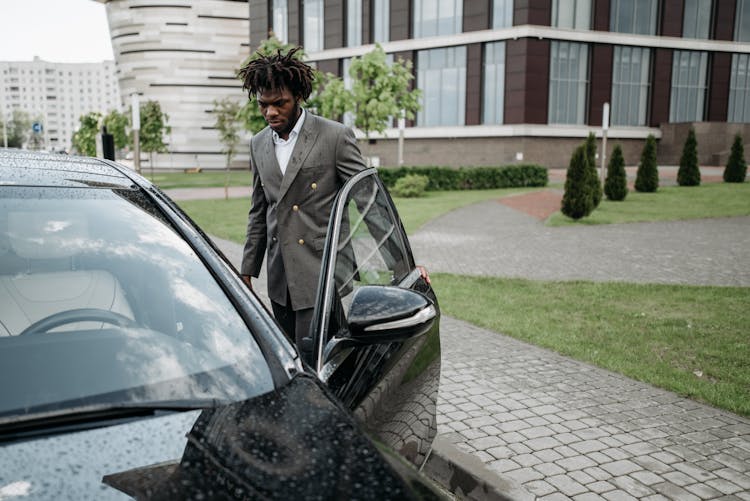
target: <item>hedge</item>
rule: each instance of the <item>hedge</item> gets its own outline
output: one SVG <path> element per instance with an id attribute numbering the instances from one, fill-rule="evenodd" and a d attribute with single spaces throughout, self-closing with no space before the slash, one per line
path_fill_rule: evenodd
<path id="1" fill-rule="evenodd" d="M 542 187 L 548 185 L 548 173 L 546 168 L 538 165 L 511 165 L 509 166 L 487 167 L 461 167 L 457 168 L 449 167 L 432 166 L 416 167 L 412 166 L 398 167 L 384 167 L 378 168 L 379 177 L 390 190 L 395 184 L 397 180 L 408 175 L 420 175 L 428 178 L 427 191 L 486 189 L 521 187 Z"/>

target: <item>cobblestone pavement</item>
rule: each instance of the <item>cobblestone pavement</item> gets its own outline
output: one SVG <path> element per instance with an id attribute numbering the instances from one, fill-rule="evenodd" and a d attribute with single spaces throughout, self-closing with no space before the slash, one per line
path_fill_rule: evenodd
<path id="1" fill-rule="evenodd" d="M 750 499 L 750 421 L 633 380 L 445 316 L 441 328 L 443 366 L 438 407 L 438 432 L 443 438 L 482 461 L 487 468 L 512 487 L 513 499 L 656 500 Z M 493 201 L 457 210 L 430 223 L 410 238 L 418 262 L 432 271 L 548 279 L 579 279 L 750 286 L 750 218 L 741 218 L 592 227 L 548 228 L 532 217 Z M 238 263 L 241 250 L 237 244 L 216 239 L 231 261 Z M 263 277 L 254 285 L 258 292 L 265 293 Z"/>

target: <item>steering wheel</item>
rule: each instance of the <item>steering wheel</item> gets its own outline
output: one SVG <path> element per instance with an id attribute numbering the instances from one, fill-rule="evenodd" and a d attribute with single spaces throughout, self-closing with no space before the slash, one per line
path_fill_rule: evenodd
<path id="1" fill-rule="evenodd" d="M 93 308 L 81 308 L 54 313 L 30 325 L 19 334 L 20 335 L 45 333 L 56 327 L 76 322 L 89 321 L 103 322 L 115 325 L 121 327 L 131 327 L 137 325 L 133 320 L 119 313 L 108 310 Z"/>

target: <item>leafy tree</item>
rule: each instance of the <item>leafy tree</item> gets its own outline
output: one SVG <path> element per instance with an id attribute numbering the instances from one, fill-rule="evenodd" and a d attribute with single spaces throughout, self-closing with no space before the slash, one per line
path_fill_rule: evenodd
<path id="1" fill-rule="evenodd" d="M 78 129 L 74 134 L 72 140 L 72 146 L 80 155 L 89 156 L 96 156 L 96 136 L 100 131 L 100 125 L 102 118 L 101 112 L 90 112 L 79 117 L 80 124 Z"/>
<path id="2" fill-rule="evenodd" d="M 107 133 L 112 135 L 115 148 L 121 150 L 127 147 L 132 143 L 127 130 L 130 125 L 129 115 L 112 109 L 103 119 L 103 124 L 107 129 Z"/>
<path id="3" fill-rule="evenodd" d="M 566 175 L 565 189 L 561 205 L 561 212 L 567 216 L 576 220 L 589 215 L 594 210 L 592 191 L 590 180 L 588 173 L 588 158 L 585 145 L 580 145 L 572 155 Z"/>
<path id="4" fill-rule="evenodd" d="M 22 148 L 26 142 L 31 132 L 31 119 L 26 112 L 18 109 L 14 109 L 12 114 L 7 121 L 7 144 L 9 148 Z"/>
<path id="5" fill-rule="evenodd" d="M 734 139 L 729 159 L 723 174 L 724 182 L 741 183 L 745 181 L 747 170 L 747 165 L 744 156 L 744 148 L 741 135 L 737 134 Z"/>
<path id="6" fill-rule="evenodd" d="M 625 164 L 621 147 L 618 143 L 614 148 L 607 167 L 607 173 L 604 188 L 604 192 L 609 200 L 614 201 L 621 201 L 625 199 L 628 192 L 626 171 L 625 170 Z"/>
<path id="7" fill-rule="evenodd" d="M 227 97 L 219 101 L 214 100 L 214 107 L 213 112 L 216 118 L 215 122 L 215 126 L 219 134 L 219 138 L 223 145 L 223 151 L 226 155 L 225 199 L 228 199 L 228 191 L 230 171 L 230 164 L 232 159 L 235 154 L 240 141 L 239 131 L 240 127 L 238 116 L 240 108 L 240 104 L 232 98 Z"/>
<path id="8" fill-rule="evenodd" d="M 171 128 L 167 125 L 168 115 L 162 112 L 160 105 L 157 101 L 149 100 L 140 105 L 140 116 L 141 126 L 139 133 L 140 149 L 145 152 L 149 152 L 149 162 L 153 177 L 153 154 L 157 152 L 166 152 L 167 150 L 164 140 L 164 134 L 169 134 Z"/>
<path id="9" fill-rule="evenodd" d="M 700 171 L 698 163 L 697 148 L 697 142 L 694 129 L 691 127 L 685 141 L 677 175 L 677 181 L 679 186 L 695 186 L 700 185 L 701 179 Z"/>
<path id="10" fill-rule="evenodd" d="M 653 135 L 649 135 L 643 148 L 640 162 L 636 174 L 635 189 L 639 192 L 657 192 L 659 183 L 658 172 L 656 158 L 656 140 Z"/>
<path id="11" fill-rule="evenodd" d="M 588 169 L 587 173 L 591 189 L 593 203 L 595 208 L 599 206 L 603 195 L 602 188 L 596 166 L 596 152 L 597 148 L 596 143 L 596 136 L 590 132 L 585 142 L 585 149 L 588 165 Z"/>
<path id="12" fill-rule="evenodd" d="M 420 107 L 419 102 L 421 91 L 417 89 L 410 89 L 410 83 L 413 78 L 411 62 L 400 59 L 392 64 L 388 64 L 384 50 L 377 43 L 375 49 L 364 55 L 353 59 L 351 63 L 349 72 L 353 82 L 351 91 L 354 104 L 355 126 L 364 132 L 367 138 L 372 131 L 382 132 L 386 129 L 390 118 L 400 116 L 402 110 L 405 110 L 405 118 L 413 119 Z"/>

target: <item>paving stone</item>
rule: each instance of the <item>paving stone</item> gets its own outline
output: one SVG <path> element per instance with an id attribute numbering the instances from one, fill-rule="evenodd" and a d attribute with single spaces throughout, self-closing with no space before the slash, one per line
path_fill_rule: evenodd
<path id="1" fill-rule="evenodd" d="M 525 489 L 538 498 L 557 492 L 557 489 L 548 483 L 543 480 L 536 480 L 534 481 L 530 481 L 523 485 Z"/>
<path id="2" fill-rule="evenodd" d="M 583 485 L 587 485 L 595 481 L 593 477 L 581 470 L 573 471 L 568 473 L 568 476 Z"/>
<path id="3" fill-rule="evenodd" d="M 516 470 L 522 467 L 519 464 L 509 459 L 502 459 L 500 460 L 493 461 L 487 464 L 488 468 L 502 474 Z"/>
<path id="4" fill-rule="evenodd" d="M 601 442 L 597 440 L 587 440 L 579 442 L 570 444 L 568 445 L 577 452 L 583 454 L 588 454 L 594 452 L 601 451 L 608 448 L 608 446 Z"/>
<path id="5" fill-rule="evenodd" d="M 563 468 L 553 463 L 549 463 L 543 462 L 545 463 L 540 463 L 534 466 L 534 469 L 546 476 L 549 476 L 565 474 L 567 472 Z"/>
<path id="6" fill-rule="evenodd" d="M 569 497 L 584 493 L 588 491 L 588 489 L 568 476 L 566 475 L 556 475 L 545 478 L 546 481 L 557 488 L 560 492 Z"/>
<path id="7" fill-rule="evenodd" d="M 670 482 L 664 482 L 651 486 L 654 490 L 672 500 L 687 501 L 700 501 L 699 497 L 691 493 L 685 489 Z"/>
<path id="8" fill-rule="evenodd" d="M 614 476 L 623 476 L 631 474 L 642 469 L 640 465 L 628 460 L 621 460 L 619 461 L 615 461 L 608 463 L 599 465 L 602 469 Z"/>
<path id="9" fill-rule="evenodd" d="M 567 458 L 556 461 L 555 463 L 569 472 L 574 471 L 583 470 L 597 465 L 590 459 L 588 457 L 579 455 L 571 458 Z"/>
<path id="10" fill-rule="evenodd" d="M 602 494 L 603 498 L 609 501 L 634 501 L 638 499 L 634 497 L 627 492 L 619 489 L 614 489 L 616 490 L 609 491 Z"/>
<path id="11" fill-rule="evenodd" d="M 722 479 L 713 479 L 705 482 L 705 484 L 725 494 L 734 494 L 739 492 L 743 490 L 740 486 L 729 481 Z"/>
<path id="12" fill-rule="evenodd" d="M 493 447 L 485 451 L 495 459 L 499 459 L 510 458 L 516 456 L 514 452 L 509 448 L 505 446 L 501 446 L 497 447 Z"/>
<path id="13" fill-rule="evenodd" d="M 750 490 L 750 470 L 747 471 L 747 474 L 738 472 L 730 468 L 722 468 L 713 472 L 715 475 L 738 485 L 744 489 Z M 750 465 L 747 466 L 750 468 Z"/>
<path id="14" fill-rule="evenodd" d="M 575 501 L 600 501 L 604 499 L 605 499 L 597 494 L 589 492 L 574 496 L 572 499 Z"/>
<path id="15" fill-rule="evenodd" d="M 634 478 L 641 483 L 647 486 L 653 485 L 659 483 L 663 481 L 662 477 L 653 473 L 649 471 L 636 471 L 629 475 Z"/>
<path id="16" fill-rule="evenodd" d="M 671 466 L 675 469 L 689 476 L 698 482 L 704 482 L 710 479 L 716 478 L 716 474 L 707 471 L 691 463 L 686 463 L 676 463 Z"/>
<path id="17" fill-rule="evenodd" d="M 630 476 L 619 476 L 609 481 L 620 489 L 621 489 L 637 498 L 640 498 L 657 493 L 653 489 L 647 486 Z"/>
<path id="18" fill-rule="evenodd" d="M 599 480 L 585 485 L 588 489 L 593 492 L 601 494 L 615 489 L 615 486 L 606 481 Z"/>
<path id="19" fill-rule="evenodd" d="M 513 471 L 512 477 L 514 481 L 522 485 L 530 481 L 540 480 L 544 478 L 543 474 L 530 467 L 523 467 Z"/>
<path id="20" fill-rule="evenodd" d="M 623 450 L 619 448 L 608 448 L 599 452 L 601 452 L 609 457 L 614 461 L 626 460 L 627 459 L 632 458 L 632 455 Z"/>
<path id="21" fill-rule="evenodd" d="M 706 484 L 698 483 L 691 485 L 683 487 L 689 492 L 703 500 L 714 499 L 720 498 L 723 494 L 719 491 Z"/>
<path id="22" fill-rule="evenodd" d="M 546 449 L 551 449 L 557 447 L 561 445 L 558 441 L 551 437 L 544 437 L 540 438 L 532 439 L 526 442 L 526 445 L 530 448 L 535 451 Z"/>
<path id="23" fill-rule="evenodd" d="M 538 451 L 534 452 L 533 455 L 543 462 L 551 463 L 564 458 L 559 454 L 556 450 L 552 449 L 545 449 Z"/>
<path id="24" fill-rule="evenodd" d="M 539 498 L 538 501 L 568 501 L 569 497 L 565 496 L 565 495 L 558 492 L 556 492 L 549 495 L 545 496 Z"/>
<path id="25" fill-rule="evenodd" d="M 592 477 L 597 480 L 607 480 L 613 477 L 612 475 L 597 466 L 592 466 L 594 467 L 585 468 L 581 471 L 583 471 Z"/>

